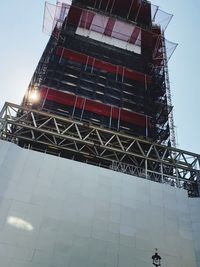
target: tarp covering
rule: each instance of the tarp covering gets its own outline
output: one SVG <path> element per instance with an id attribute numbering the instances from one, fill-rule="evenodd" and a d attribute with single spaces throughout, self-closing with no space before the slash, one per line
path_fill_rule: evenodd
<path id="1" fill-rule="evenodd" d="M 68 59 L 77 62 L 84 64 L 86 64 L 98 69 L 104 70 L 111 73 L 115 73 L 117 74 L 133 80 L 149 84 L 150 82 L 151 84 L 151 76 L 147 75 L 143 73 L 139 72 L 126 68 L 125 67 L 116 65 L 91 57 L 84 54 L 78 53 L 74 51 L 67 49 L 63 47 L 58 47 L 56 51 L 56 55 L 61 57 L 62 58 Z"/>
<path id="2" fill-rule="evenodd" d="M 135 26 L 135 25 L 128 23 L 109 17 L 87 10 L 82 10 L 82 13 L 79 24 L 79 27 L 82 28 L 106 35 L 117 39 L 141 46 L 141 28 Z"/>
<path id="3" fill-rule="evenodd" d="M 59 91 L 55 89 L 47 87 L 48 86 L 42 86 L 41 90 L 40 91 L 40 96 L 44 101 L 47 100 L 77 108 L 78 109 L 84 110 L 97 114 L 101 116 L 110 117 L 114 119 L 121 120 L 125 122 L 137 125 L 146 128 L 146 124 L 148 128 L 151 126 L 150 122 L 150 118 L 142 114 L 137 113 L 129 111 L 116 107 L 106 104 L 98 102 L 97 101 L 85 98 L 79 96 L 64 92 Z"/>

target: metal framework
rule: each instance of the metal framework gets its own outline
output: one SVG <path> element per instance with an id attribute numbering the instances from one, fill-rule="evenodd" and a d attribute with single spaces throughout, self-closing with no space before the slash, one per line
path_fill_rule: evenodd
<path id="1" fill-rule="evenodd" d="M 182 187 L 189 190 L 191 196 L 198 196 L 198 183 L 200 176 L 200 155 L 175 148 L 164 146 L 142 139 L 136 138 L 132 136 L 103 128 L 97 127 L 86 122 L 82 122 L 69 118 L 42 111 L 36 110 L 29 108 L 6 102 L 0 114 L 0 139 L 7 140 L 13 142 L 21 146 L 25 146 L 34 149 L 42 150 L 43 152 L 52 153 L 68 158 L 72 155 L 77 155 L 78 160 L 112 169 L 113 170 L 122 172 L 163 183 L 167 183 L 177 187 Z"/>
<path id="2" fill-rule="evenodd" d="M 161 144 L 170 144 L 175 147 L 173 131 L 173 121 L 170 103 L 166 96 L 166 90 L 171 91 L 163 82 L 164 76 L 159 73 L 160 68 L 167 67 L 167 62 L 177 45 L 171 43 L 170 50 L 166 44 L 166 61 L 163 60 L 163 47 L 160 33 L 164 31 L 173 16 L 162 11 L 156 6 L 147 1 L 128 1 L 124 3 L 117 1 L 74 0 L 70 6 L 65 1 L 59 0 L 55 6 L 46 2 L 43 28 L 51 34 L 51 38 L 39 63 L 27 92 L 22 105 L 31 106 L 32 102 L 31 95 L 34 88 L 40 95 L 40 101 L 33 103 L 36 109 L 48 109 L 57 114 L 73 116 L 80 116 L 80 120 L 89 120 L 102 127 L 112 128 L 113 130 L 126 132 L 128 134 L 150 138 Z M 97 108 L 97 102 L 103 104 L 101 108 Z M 46 29 L 51 21 L 51 30 Z M 169 43 L 162 35 L 163 41 Z"/>
<path id="3" fill-rule="evenodd" d="M 172 100 L 170 84 L 169 79 L 169 74 L 167 60 L 167 55 L 166 46 L 164 38 L 164 32 L 163 34 L 162 39 L 163 51 L 164 49 L 163 54 L 164 65 L 165 81 L 166 89 L 167 101 L 169 106 L 172 107 Z M 174 122 L 173 109 L 169 112 L 168 119 L 169 119 L 170 135 L 171 145 L 174 147 L 176 147 L 176 140 L 175 127 Z"/>

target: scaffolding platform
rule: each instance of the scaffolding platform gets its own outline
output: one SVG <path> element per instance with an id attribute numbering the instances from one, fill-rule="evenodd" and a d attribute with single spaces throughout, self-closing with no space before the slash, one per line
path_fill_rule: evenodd
<path id="1" fill-rule="evenodd" d="M 106 128 L 95 126 L 94 124 L 78 121 L 69 117 L 56 115 L 52 113 L 37 110 L 6 102 L 0 114 L 0 139 L 12 142 L 22 147 L 39 151 L 75 160 L 121 172 L 157 182 L 166 184 L 187 190 L 190 197 L 199 197 L 200 167 L 200 155 L 190 152 L 167 146 L 160 145 L 153 142 L 115 131 L 111 131 Z"/>

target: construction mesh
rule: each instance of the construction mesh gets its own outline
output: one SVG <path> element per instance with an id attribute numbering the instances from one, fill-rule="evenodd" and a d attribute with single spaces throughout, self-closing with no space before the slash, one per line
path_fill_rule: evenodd
<path id="1" fill-rule="evenodd" d="M 51 35 L 54 30 L 56 25 L 58 29 L 61 27 L 64 20 L 67 17 L 70 7 L 71 0 L 60 0 L 62 1 L 57 1 L 57 4 L 53 4 L 46 2 L 45 5 L 44 17 L 43 26 L 43 32 L 47 34 L 47 35 Z M 161 31 L 165 31 L 173 16 L 173 15 L 168 13 L 161 10 L 160 10 L 158 6 L 152 4 L 151 7 L 151 12 L 153 25 L 161 27 Z M 165 40 L 165 45 L 166 49 L 167 61 L 170 59 L 175 50 L 177 46 L 177 44 L 166 39 Z"/>
<path id="2" fill-rule="evenodd" d="M 61 2 L 59 0 L 56 5 L 46 2 L 45 5 L 44 15 L 43 26 L 43 32 L 48 35 L 51 35 L 56 25 L 59 29 L 61 27 L 64 20 L 67 17 L 70 7 L 69 1 L 66 0 Z"/>
<path id="3" fill-rule="evenodd" d="M 151 4 L 151 11 L 152 21 L 153 25 L 156 25 L 160 27 L 162 31 L 165 31 L 171 20 L 173 16 L 173 15 L 159 9 L 159 7 L 155 5 Z"/>
<path id="4" fill-rule="evenodd" d="M 167 57 L 167 61 L 169 61 L 175 50 L 178 44 L 170 41 L 166 39 L 165 40 L 165 44 Z"/>

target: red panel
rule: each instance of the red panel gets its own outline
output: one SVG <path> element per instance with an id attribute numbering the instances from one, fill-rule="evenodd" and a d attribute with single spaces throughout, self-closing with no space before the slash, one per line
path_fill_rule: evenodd
<path id="1" fill-rule="evenodd" d="M 95 67 L 99 69 L 101 69 L 107 71 L 107 72 L 116 73 L 117 69 L 117 66 L 115 65 L 113 65 L 109 63 L 97 60 L 96 58 L 94 62 L 94 67 Z"/>
<path id="2" fill-rule="evenodd" d="M 140 28 L 136 27 L 135 27 L 132 34 L 130 38 L 130 43 L 135 44 L 135 43 L 137 40 L 140 33 Z"/>
<path id="3" fill-rule="evenodd" d="M 82 14 L 79 26 L 80 27 L 84 28 L 89 30 L 91 26 L 95 13 L 88 11 L 84 10 L 83 9 Z"/>
<path id="4" fill-rule="evenodd" d="M 67 93 L 61 92 L 45 86 L 43 86 L 40 92 L 42 100 L 43 99 L 48 100 L 65 105 L 73 107 L 74 106 L 79 109 L 83 109 L 83 106 L 86 111 L 87 111 L 103 116 L 107 117 L 111 117 L 114 119 L 119 119 L 119 113 L 120 115 L 120 120 L 121 120 L 128 123 L 137 125 L 141 127 L 146 127 L 146 116 L 144 115 L 132 112 L 122 109 L 116 107 L 112 107 L 109 105 L 102 103 L 100 103 L 96 101 Z M 148 119 L 148 127 L 152 127 L 150 125 L 149 118 Z"/>
<path id="5" fill-rule="evenodd" d="M 116 20 L 115 19 L 110 17 L 108 20 L 104 33 L 105 35 L 110 36 L 112 35 L 112 33 L 115 23 Z"/>
<path id="6" fill-rule="evenodd" d="M 151 76 L 147 75 L 146 74 L 146 78 L 145 78 L 145 74 L 119 66 L 103 61 L 101 61 L 95 58 L 79 53 L 76 52 L 62 47 L 58 47 L 56 51 L 56 55 L 57 55 L 70 60 L 84 64 L 88 63 L 87 64 L 96 68 L 104 70 L 111 73 L 117 73 L 126 77 L 133 80 L 145 83 L 145 80 L 148 84 L 151 83 Z"/>

